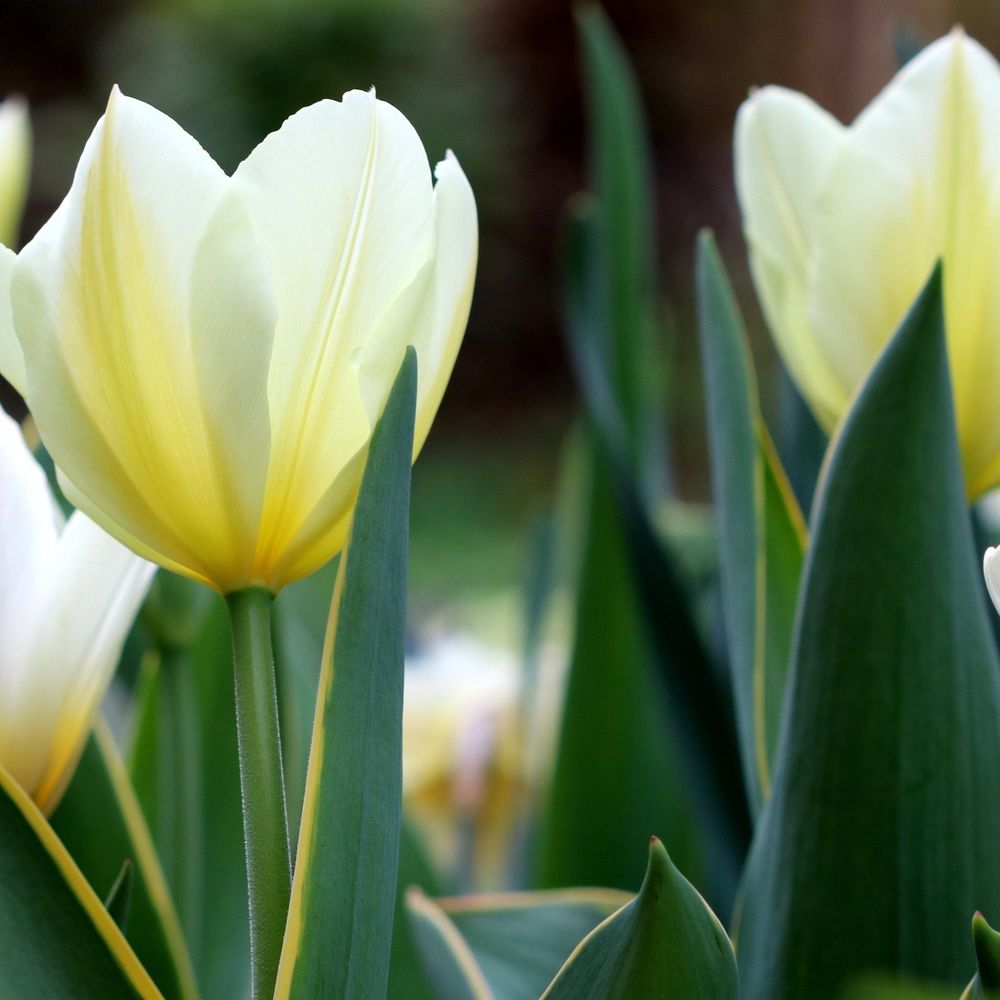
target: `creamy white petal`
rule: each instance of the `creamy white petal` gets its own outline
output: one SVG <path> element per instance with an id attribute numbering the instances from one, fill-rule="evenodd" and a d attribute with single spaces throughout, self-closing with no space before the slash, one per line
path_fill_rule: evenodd
<path id="1" fill-rule="evenodd" d="M 229 335 L 232 351 L 247 348 L 243 368 L 267 364 L 267 329 L 273 321 L 273 308 L 250 331 L 219 329 L 229 313 L 246 318 L 246 304 L 268 301 L 260 257 L 248 241 L 244 254 L 229 253 L 203 281 L 215 280 L 219 301 L 208 309 L 203 291 L 193 302 L 192 277 L 196 253 L 231 183 L 195 141 L 167 117 L 140 102 L 115 94 L 86 148 L 68 198 L 41 232 L 19 255 L 12 286 L 15 322 L 28 368 L 28 396 L 41 433 L 59 467 L 122 539 L 141 538 L 163 561 L 182 566 L 193 577 L 215 579 L 214 568 L 228 564 L 232 554 L 230 495 L 216 462 L 220 449 L 214 419 L 217 401 L 206 397 L 194 353 L 205 353 L 208 338 Z M 193 321 L 207 323 L 196 346 L 190 326 Z"/>
<path id="2" fill-rule="evenodd" d="M 15 331 L 10 295 L 11 281 L 17 258 L 13 251 L 4 246 L 0 246 L 0 373 L 21 395 L 25 393 L 25 377 L 23 353 Z"/>
<path id="3" fill-rule="evenodd" d="M 28 189 L 31 157 L 31 136 L 27 105 L 22 99 L 15 97 L 0 103 L 0 243 L 12 247 L 17 237 Z"/>
<path id="4" fill-rule="evenodd" d="M 1000 136 L 995 123 L 1000 107 L 1000 66 L 983 48 L 959 31 L 930 45 L 900 73 L 856 121 L 830 170 L 823 199 L 811 316 L 816 335 L 842 378 L 859 381 L 901 320 L 939 257 L 944 259 L 945 302 L 959 431 L 969 491 L 976 494 L 1000 476 L 1000 421 L 987 416 L 1000 396 L 1000 359 L 995 344 L 1000 325 L 1000 292 L 995 273 L 1000 254 Z"/>
<path id="5" fill-rule="evenodd" d="M 57 542 L 58 532 L 62 519 L 48 486 L 44 472 L 29 451 L 17 423 L 0 410 L 0 631 L 5 649 L 20 648 L 24 634 L 32 629 L 30 611 L 44 582 Z M 9 703 L 4 696 L 12 682 L 6 658 L 0 655 L 0 700 Z"/>
<path id="6" fill-rule="evenodd" d="M 263 546 L 274 552 L 294 533 L 330 487 L 332 480 L 366 441 L 371 426 L 358 400 L 350 398 L 355 352 L 369 341 L 388 309 L 430 259 L 433 237 L 432 190 L 429 163 L 418 136 L 400 112 L 369 93 L 349 92 L 341 102 L 324 101 L 298 112 L 254 150 L 234 175 L 270 257 L 280 315 L 269 384 L 273 444 Z"/>
<path id="7" fill-rule="evenodd" d="M 270 420 L 266 400 L 274 332 L 278 317 L 269 267 L 244 202 L 235 190 L 229 190 L 213 216 L 193 260 L 191 306 L 192 354 L 201 397 L 206 433 L 227 518 L 217 528 L 228 536 L 233 587 L 254 579 L 253 554 L 260 527 L 270 456 Z"/>
<path id="8" fill-rule="evenodd" d="M 734 150 L 737 193 L 742 211 L 753 279 L 768 323 L 784 360 L 805 395 L 828 427 L 834 423 L 854 388 L 832 369 L 825 353 L 813 334 L 807 309 L 808 293 L 816 249 L 818 196 L 836 152 L 844 140 L 844 129 L 832 116 L 803 95 L 777 87 L 766 87 L 752 95 L 741 107 L 737 117 Z"/>
<path id="9" fill-rule="evenodd" d="M 122 646 L 150 583 L 156 567 L 137 557 L 79 512 L 72 515 L 60 537 L 53 562 L 49 567 L 49 579 L 28 661 L 31 665 L 18 700 L 21 732 L 10 769 L 44 811 L 51 811 L 69 780 L 121 653 Z"/>
<path id="10" fill-rule="evenodd" d="M 475 200 L 470 186 L 455 156 L 450 153 L 435 168 L 434 211 L 435 215 L 433 259 L 390 310 L 368 348 L 360 352 L 359 377 L 368 416 L 374 422 L 381 412 L 407 346 L 415 346 L 418 360 L 418 392 L 414 455 L 418 454 L 428 433 L 450 377 L 467 324 L 472 297 L 478 250 L 478 227 Z"/>

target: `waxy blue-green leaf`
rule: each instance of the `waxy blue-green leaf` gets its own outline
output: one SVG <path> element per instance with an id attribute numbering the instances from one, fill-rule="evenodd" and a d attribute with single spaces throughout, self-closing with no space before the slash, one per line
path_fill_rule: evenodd
<path id="1" fill-rule="evenodd" d="M 577 944 L 596 926 L 631 900 L 631 895 L 619 891 L 595 889 L 570 889 L 551 891 L 472 896 L 432 900 L 419 890 L 408 893 L 409 913 L 437 1000 L 538 1000 Z"/>
<path id="2" fill-rule="evenodd" d="M 338 563 L 335 558 L 330 564 L 285 588 L 276 597 L 273 612 L 274 654 L 290 838 L 295 841 L 302 807 L 325 634 Z"/>
<path id="3" fill-rule="evenodd" d="M 136 1000 L 157 1000 L 162 996 L 99 898 L 50 826 L 31 800 L 4 771 L 0 770 L 0 921 L 0 989 L 5 997 L 53 1000 Z"/>
<path id="4" fill-rule="evenodd" d="M 648 870 L 639 895 L 592 931 L 574 951 L 544 994 L 542 1000 L 632 1000 L 636 998 L 675 997 L 687 1000 L 737 1000 L 739 986 L 736 960 L 726 932 L 702 898 L 671 862 L 661 842 L 655 838 L 650 846 Z"/>
<path id="5" fill-rule="evenodd" d="M 838 1000 L 956 1000 L 955 989 L 929 984 L 895 979 L 883 976 L 866 976 L 853 983 L 838 996 Z"/>
<path id="6" fill-rule="evenodd" d="M 718 531 L 719 569 L 744 778 L 750 803 L 756 815 L 770 792 L 771 773 L 789 660 L 794 615 L 806 539 L 805 525 L 773 447 L 760 411 L 756 381 L 743 322 L 712 236 L 706 233 L 699 238 L 697 256 L 698 309 L 706 392 L 714 500 Z"/>
<path id="7" fill-rule="evenodd" d="M 341 555 L 320 682 L 290 906 L 275 995 L 277 999 L 305 997 L 335 1000 L 373 1000 L 386 994 L 395 904 L 402 796 L 401 741 L 410 477 L 417 378 L 416 353 L 408 349 L 382 416 L 374 432 L 347 546 Z"/>
<path id="8" fill-rule="evenodd" d="M 131 754 L 132 781 L 159 852 L 173 863 L 166 873 L 169 884 L 186 905 L 179 912 L 204 1000 L 226 1000 L 248 994 L 250 972 L 247 888 L 237 750 L 230 628 L 224 603 L 212 594 L 200 626 L 188 635 L 158 633 L 161 641 L 190 643 L 179 648 L 175 645 L 146 660 Z M 185 886 L 198 885 L 194 894 Z"/>
<path id="9" fill-rule="evenodd" d="M 199 995 L 191 960 L 172 899 L 148 828 L 114 741 L 104 722 L 99 720 L 66 792 L 51 820 L 51 825 L 95 891 L 105 895 L 118 877 L 124 862 L 131 862 L 132 886 L 126 937 L 167 1000 L 195 1000 Z"/>
<path id="10" fill-rule="evenodd" d="M 580 8 L 576 19 L 587 105 L 591 189 L 601 207 L 596 245 L 599 262 L 594 274 L 595 293 L 602 309 L 607 364 L 628 431 L 632 464 L 651 482 L 663 478 L 663 427 L 658 380 L 662 373 L 662 358 L 656 348 L 654 322 L 655 306 L 652 161 L 647 127 L 638 85 L 626 52 L 605 13 L 596 5 Z"/>
<path id="11" fill-rule="evenodd" d="M 956 438 L 944 327 L 940 270 L 936 271 L 876 365 L 834 439 L 817 497 L 771 798 L 760 819 L 745 881 L 737 935 L 745 1000 L 829 1000 L 862 972 L 877 971 L 963 987 L 973 970 L 967 920 L 976 909 L 1000 913 L 1000 797 L 990 794 L 1000 754 L 1000 663 L 989 628 L 980 568 L 975 561 Z"/>
<path id="12" fill-rule="evenodd" d="M 559 833 L 570 842 L 587 837 L 596 824 L 610 825 L 614 820 L 594 798 L 595 789 L 612 798 L 631 790 L 650 825 L 621 824 L 604 854 L 640 865 L 635 846 L 657 830 L 666 831 L 680 862 L 698 878 L 698 855 L 687 849 L 686 835 L 696 832 L 698 852 L 708 856 L 713 902 L 728 914 L 750 832 L 737 744 L 726 687 L 718 683 L 670 552 L 660 536 L 639 478 L 629 468 L 626 427 L 602 358 L 599 302 L 594 301 L 594 271 L 600 262 L 594 248 L 599 235 L 593 203 L 579 202 L 568 227 L 566 290 L 568 340 L 578 380 L 591 418 L 595 497 L 603 507 L 595 507 L 594 524 L 610 535 L 617 549 L 583 550 L 593 580 L 592 604 L 582 608 L 586 640 L 578 645 L 582 655 L 598 664 L 578 679 L 576 666 L 570 674 L 563 734 L 549 814 L 561 822 Z M 565 751 L 570 775 L 578 768 L 584 785 L 575 812 L 559 805 L 560 770 L 573 707 L 574 684 L 582 690 L 583 703 L 592 709 L 579 726 L 577 758 Z M 650 780 L 649 755 L 625 757 L 623 751 L 652 728 L 649 744 L 666 749 L 664 779 Z M 601 618 L 621 604 L 632 617 L 633 645 L 623 645 Z M 606 705 L 618 705 L 623 692 L 650 703 L 635 710 L 633 720 L 616 711 L 609 727 Z M 639 878 L 624 882 L 585 875 L 566 880 L 636 889 Z M 665 810 L 661 823 L 650 822 L 649 787 L 659 788 L 659 807 Z M 594 680 L 603 667 L 612 689 L 605 691 Z M 559 841 L 549 829 L 545 843 L 558 853 Z M 591 735 L 599 730 L 608 738 L 597 745 Z"/>

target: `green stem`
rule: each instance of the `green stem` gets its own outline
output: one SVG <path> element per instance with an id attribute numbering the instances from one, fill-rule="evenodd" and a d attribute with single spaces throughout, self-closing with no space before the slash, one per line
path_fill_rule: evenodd
<path id="1" fill-rule="evenodd" d="M 194 666 L 186 650 L 169 645 L 162 648 L 160 666 L 161 689 L 159 699 L 161 744 L 158 756 L 158 767 L 160 780 L 157 837 L 163 867 L 172 888 L 179 916 L 194 957 L 201 941 L 200 887 L 202 880 L 201 832 L 203 823 L 199 763 L 201 757 L 197 694 L 195 687 Z"/>
<path id="2" fill-rule="evenodd" d="M 254 1000 L 265 1000 L 273 995 L 290 896 L 291 867 L 271 633 L 272 594 L 263 588 L 253 587 L 227 595 L 233 639 L 237 722 L 250 911 L 252 993 Z"/>

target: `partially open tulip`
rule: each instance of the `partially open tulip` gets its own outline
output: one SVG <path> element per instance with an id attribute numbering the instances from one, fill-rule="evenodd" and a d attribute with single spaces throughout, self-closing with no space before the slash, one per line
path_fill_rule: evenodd
<path id="1" fill-rule="evenodd" d="M 26 103 L 21 98 L 13 97 L 0 103 L 0 244 L 12 247 L 16 239 L 27 194 L 31 153 L 30 128 Z"/>
<path id="2" fill-rule="evenodd" d="M 71 777 L 127 635 L 155 568 L 129 551 L 78 511 L 65 524 L 41 469 L 26 446 L 16 423 L 0 410 L 0 635 L 0 763 L 46 812 L 53 810 Z"/>
<path id="3" fill-rule="evenodd" d="M 961 448 L 969 496 L 977 496 L 1000 480 L 1000 209 L 1000 66 L 981 46 L 958 30 L 930 45 L 901 70 L 880 95 L 847 128 L 802 94 L 770 86 L 751 95 L 738 114 L 735 137 L 736 178 L 754 280 L 768 323 L 790 372 L 822 423 L 831 430 L 939 259 L 943 258 L 946 318 Z"/>
<path id="4" fill-rule="evenodd" d="M 260 144 L 230 177 L 169 117 L 116 91 L 87 144 L 66 201 L 12 264 L 7 258 L 16 340 L 24 356 L 12 362 L 11 329 L 0 352 L 7 377 L 23 391 L 73 502 L 141 555 L 228 593 L 255 585 L 274 591 L 325 563 L 344 543 L 371 434 L 408 344 L 416 347 L 419 373 L 415 453 L 424 441 L 444 390 L 466 325 L 476 264 L 477 227 L 474 197 L 456 159 L 449 154 L 435 169 L 436 185 L 418 135 L 398 110 L 365 92 L 303 108 Z"/>

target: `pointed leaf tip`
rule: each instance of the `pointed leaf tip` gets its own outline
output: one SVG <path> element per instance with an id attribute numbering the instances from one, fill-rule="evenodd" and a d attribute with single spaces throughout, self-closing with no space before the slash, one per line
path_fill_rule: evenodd
<path id="1" fill-rule="evenodd" d="M 724 929 L 702 898 L 671 862 L 665 846 L 656 836 L 650 840 L 648 869 L 638 896 L 601 924 L 577 946 L 543 996 L 543 1000 L 617 1000 L 633 997 L 680 996 L 694 1000 L 737 1000 L 738 980 L 735 956 Z"/>
<path id="2" fill-rule="evenodd" d="M 979 979 L 983 990 L 990 991 L 1000 990 L 1000 934 L 992 928 L 981 913 L 977 911 L 972 922 L 972 931 L 977 963 Z"/>

